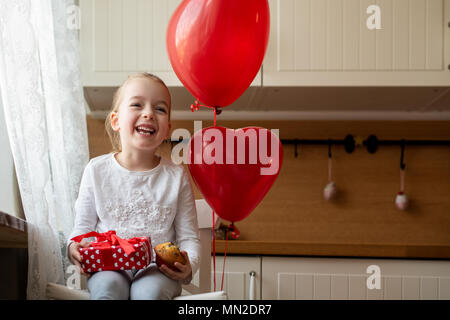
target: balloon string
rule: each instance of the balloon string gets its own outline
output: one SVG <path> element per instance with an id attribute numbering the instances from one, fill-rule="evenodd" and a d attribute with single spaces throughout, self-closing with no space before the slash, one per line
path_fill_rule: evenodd
<path id="1" fill-rule="evenodd" d="M 225 244 L 224 257 L 223 268 L 222 272 L 222 276 L 221 291 L 223 291 L 224 276 L 225 272 L 225 265 L 227 249 L 228 235 L 228 228 L 227 228 L 225 240 Z"/>
<path id="2" fill-rule="evenodd" d="M 220 114 L 221 112 L 220 108 L 211 106 L 203 105 L 199 103 L 198 98 L 190 107 L 192 112 L 199 110 L 199 107 L 205 107 L 214 109 L 214 127 L 216 127 L 216 115 Z M 213 223 L 212 222 L 213 228 L 213 265 L 214 271 L 213 269 L 214 279 L 214 291 L 216 291 L 216 274 L 215 253 L 215 214 L 213 209 L 212 213 Z M 223 285 L 223 279 L 222 281 L 222 287 Z"/>
<path id="3" fill-rule="evenodd" d="M 212 213 L 213 221 L 212 226 L 213 224 L 213 266 L 214 284 L 214 291 L 216 291 L 216 272 L 215 255 L 215 214 L 213 209 Z"/>
<path id="4" fill-rule="evenodd" d="M 400 191 L 403 192 L 404 192 L 404 183 L 405 175 L 405 171 L 406 170 L 402 169 L 400 171 Z"/>

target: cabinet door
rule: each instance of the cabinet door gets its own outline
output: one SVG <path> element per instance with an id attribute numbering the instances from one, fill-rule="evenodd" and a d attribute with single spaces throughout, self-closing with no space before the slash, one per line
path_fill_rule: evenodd
<path id="1" fill-rule="evenodd" d="M 450 17 L 450 0 L 382 0 L 378 1 L 364 0 L 269 0 L 271 13 L 271 30 L 268 49 L 264 62 L 263 86 L 272 86 L 311 85 L 315 86 L 330 85 L 334 86 L 347 85 L 385 86 L 402 85 L 450 85 L 450 71 L 447 67 L 450 63 L 450 34 L 448 24 Z M 367 11 L 369 7 L 375 4 L 379 10 L 380 29 L 369 29 L 367 22 L 376 11 Z"/>
<path id="2" fill-rule="evenodd" d="M 250 272 L 255 272 L 254 285 L 254 299 L 259 300 L 261 296 L 260 294 L 261 288 L 260 282 L 261 280 L 261 258 L 258 256 L 227 256 L 225 263 L 225 274 L 223 284 L 223 289 L 227 294 L 229 299 L 236 300 L 248 300 L 250 297 L 250 280 L 251 282 Z M 222 255 L 216 255 L 216 291 L 221 291 L 222 278 L 223 262 L 224 260 Z M 213 261 L 211 258 L 211 267 L 212 271 L 211 276 L 211 291 L 214 291 L 214 284 Z M 196 285 L 198 284 L 198 272 L 194 277 L 192 282 Z"/>
<path id="3" fill-rule="evenodd" d="M 416 260 L 357 259 L 323 258 L 296 258 L 262 257 L 262 299 L 305 300 L 319 299 L 344 300 L 376 300 L 405 299 L 437 299 L 450 300 L 450 261 Z M 379 275 L 379 281 L 375 278 Z M 375 268 L 379 269 L 374 272 Z"/>
<path id="4" fill-rule="evenodd" d="M 81 52 L 82 81 L 84 86 L 118 86 L 132 73 L 146 71 L 151 72 L 162 78 L 168 86 L 181 85 L 171 67 L 166 50 L 165 39 L 167 26 L 171 15 L 182 0 L 169 0 L 163 1 L 149 0 L 80 0 L 81 17 L 82 21 L 80 33 Z"/>
<path id="5" fill-rule="evenodd" d="M 250 284 L 251 278 L 250 273 L 253 272 L 255 273 L 253 293 L 256 300 L 260 300 L 260 292 L 261 288 L 260 284 L 261 278 L 261 258 L 253 256 L 227 256 L 225 263 L 225 274 L 223 283 L 223 289 L 228 295 L 229 299 L 246 300 L 250 299 Z M 216 256 L 216 290 L 220 290 L 222 282 L 222 273 L 224 260 L 222 255 Z M 212 283 L 211 288 L 214 288 L 214 277 L 212 272 Z"/>
<path id="6" fill-rule="evenodd" d="M 84 86 L 119 86 L 129 74 L 147 71 L 155 74 L 164 80 L 168 86 L 182 86 L 171 66 L 166 47 L 166 32 L 171 16 L 182 0 L 80 0 L 81 17 L 82 21 L 80 34 L 81 52 L 82 82 Z M 251 86 L 261 86 L 261 76 L 259 71 Z"/>

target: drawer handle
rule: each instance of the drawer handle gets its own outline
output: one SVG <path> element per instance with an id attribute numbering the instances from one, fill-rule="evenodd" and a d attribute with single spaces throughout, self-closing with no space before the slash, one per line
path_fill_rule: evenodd
<path id="1" fill-rule="evenodd" d="M 256 278 L 255 280 L 256 273 L 255 271 L 251 271 L 249 272 L 250 278 L 249 295 L 249 300 L 255 300 L 255 284 Z"/>

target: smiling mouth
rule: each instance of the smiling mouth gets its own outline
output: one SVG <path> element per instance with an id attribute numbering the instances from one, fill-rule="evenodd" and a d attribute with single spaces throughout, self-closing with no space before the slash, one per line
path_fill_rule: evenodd
<path id="1" fill-rule="evenodd" d="M 143 127 L 137 127 L 136 130 L 139 134 L 146 136 L 152 136 L 156 131 L 155 129 Z"/>

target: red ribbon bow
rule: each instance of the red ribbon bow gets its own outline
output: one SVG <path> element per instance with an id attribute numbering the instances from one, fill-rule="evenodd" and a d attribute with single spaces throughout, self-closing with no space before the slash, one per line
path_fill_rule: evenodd
<path id="1" fill-rule="evenodd" d="M 231 233 L 231 238 L 236 240 L 239 239 L 240 235 L 240 233 L 238 229 L 234 224 L 235 223 L 231 223 L 228 227 L 227 234 L 229 230 Z M 227 238 L 228 240 L 228 237 Z"/>
<path id="2" fill-rule="evenodd" d="M 222 111 L 220 107 L 218 106 L 211 106 L 200 104 L 199 100 L 195 100 L 195 102 L 189 106 L 192 112 L 199 110 L 199 107 L 205 107 L 214 109 L 215 113 L 215 114 L 219 115 L 221 112 Z"/>
<path id="3" fill-rule="evenodd" d="M 128 255 L 136 251 L 133 245 L 142 241 L 137 238 L 127 239 L 123 239 L 117 236 L 115 231 L 111 230 L 104 233 L 99 233 L 94 231 L 81 235 L 75 237 L 71 239 L 76 242 L 80 242 L 83 238 L 96 237 L 98 242 L 90 242 L 90 246 L 94 247 L 103 248 L 111 248 L 112 245 L 120 245 L 124 250 L 127 255 Z"/>

